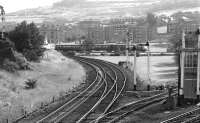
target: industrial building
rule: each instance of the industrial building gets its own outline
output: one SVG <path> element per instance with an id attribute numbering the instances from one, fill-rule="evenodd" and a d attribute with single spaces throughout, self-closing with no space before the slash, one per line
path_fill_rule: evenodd
<path id="1" fill-rule="evenodd" d="M 197 30 L 192 32 L 190 31 L 188 32 L 187 30 L 182 32 L 182 43 L 180 53 L 180 64 L 179 68 L 180 72 L 179 77 L 179 101 L 180 103 L 189 102 L 187 101 L 194 103 L 200 100 L 200 38 L 199 29 L 195 29 Z"/>

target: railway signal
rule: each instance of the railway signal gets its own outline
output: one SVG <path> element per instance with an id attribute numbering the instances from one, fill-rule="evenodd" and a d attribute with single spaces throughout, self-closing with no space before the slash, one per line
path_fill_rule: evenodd
<path id="1" fill-rule="evenodd" d="M 129 32 L 127 33 L 128 39 L 129 42 L 133 42 L 133 37 L 134 39 L 133 34 L 134 33 Z"/>
<path id="2" fill-rule="evenodd" d="M 131 37 L 132 34 L 129 32 L 127 32 L 126 46 L 126 56 L 127 60 L 126 58 L 127 67 L 130 68 L 129 63 L 130 65 L 130 59 L 129 54 L 130 44 L 133 39 Z"/>
<path id="3" fill-rule="evenodd" d="M 137 55 L 136 57 L 137 53 L 136 47 L 133 48 L 134 54 L 134 72 L 133 70 L 134 74 L 134 88 L 132 89 L 136 90 L 136 86 L 137 82 L 136 78 L 137 64 Z"/>
<path id="4" fill-rule="evenodd" d="M 141 51 L 145 45 L 146 47 L 147 45 L 148 49 L 147 56 L 148 54 L 147 61 L 147 67 L 148 81 L 149 81 L 148 86 L 150 83 L 150 60 L 149 56 L 150 52 L 149 46 L 149 42 L 147 40 L 147 42 L 142 44 L 142 43 L 134 45 L 132 48 L 132 51 L 134 51 L 134 72 L 133 70 L 134 74 L 133 86 L 133 90 L 136 90 L 137 81 L 136 79 L 137 63 L 137 51 Z M 129 32 L 127 32 L 126 48 L 126 53 L 127 59 L 126 63 L 127 61 L 127 66 L 129 65 L 130 61 L 129 54 L 128 52 L 130 48 L 129 46 L 130 46 L 129 44 L 134 41 L 134 37 L 133 33 Z M 149 85 L 148 87 L 150 87 Z"/>
<path id="5" fill-rule="evenodd" d="M 132 47 L 132 49 L 134 52 L 134 72 L 133 70 L 134 74 L 134 81 L 133 85 L 134 83 L 134 88 L 132 89 L 136 90 L 137 81 L 136 78 L 137 64 L 137 51 L 140 51 L 141 49 L 141 47 L 138 47 L 138 45 L 144 47 L 142 46 L 147 46 L 148 47 L 147 56 L 148 56 L 147 59 L 147 67 L 148 81 L 149 81 L 148 85 L 149 89 L 151 87 L 149 85 L 151 80 L 150 79 L 150 50 L 149 46 L 150 46 L 148 41 L 144 44 L 138 44 Z M 149 90 L 148 88 L 147 90 Z"/>
<path id="6" fill-rule="evenodd" d="M 147 57 L 147 67 L 148 81 L 148 85 L 149 89 L 147 90 L 150 90 L 150 85 L 151 81 L 150 74 L 150 48 L 148 40 L 146 43 L 147 48 L 148 46 Z"/>

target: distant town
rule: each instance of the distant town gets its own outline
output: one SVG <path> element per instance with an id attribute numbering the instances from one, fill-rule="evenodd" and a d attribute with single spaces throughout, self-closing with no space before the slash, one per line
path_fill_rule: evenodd
<path id="1" fill-rule="evenodd" d="M 96 44 L 111 43 L 122 43 L 126 41 L 127 32 L 130 32 L 132 35 L 135 43 L 144 43 L 148 40 L 151 41 L 159 38 L 163 38 L 168 37 L 179 31 L 183 29 L 187 32 L 195 31 L 200 24 L 199 21 L 199 12 L 177 12 L 170 16 L 162 15 L 156 16 L 151 13 L 147 14 L 149 17 L 141 17 L 137 18 L 131 17 L 125 17 L 113 18 L 106 20 L 97 20 L 89 19 L 70 23 L 60 22 L 50 22 L 46 21 L 42 23 L 36 23 L 39 28 L 40 32 L 45 38 L 48 43 L 56 43 L 54 44 L 62 43 L 66 43 L 73 42 L 80 45 L 82 39 L 85 38 L 91 41 Z M 5 26 L 7 31 L 14 29 L 17 24 L 13 22 L 6 22 Z"/>

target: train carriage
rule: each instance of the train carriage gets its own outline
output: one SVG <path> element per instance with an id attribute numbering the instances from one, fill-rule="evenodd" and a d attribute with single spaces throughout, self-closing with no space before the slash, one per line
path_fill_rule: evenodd
<path id="1" fill-rule="evenodd" d="M 110 52 L 115 51 L 125 51 L 126 49 L 126 45 L 124 44 L 94 44 L 90 45 L 78 44 L 69 44 L 71 45 L 63 44 L 57 44 L 55 47 L 56 50 L 72 51 L 82 51 L 87 50 L 92 51 L 90 50 L 101 51 L 106 51 Z M 146 51 L 146 50 L 145 46 L 141 45 L 137 45 L 137 50 L 142 52 Z M 130 51 L 135 49 L 136 47 L 136 45 L 129 45 L 129 49 Z"/>

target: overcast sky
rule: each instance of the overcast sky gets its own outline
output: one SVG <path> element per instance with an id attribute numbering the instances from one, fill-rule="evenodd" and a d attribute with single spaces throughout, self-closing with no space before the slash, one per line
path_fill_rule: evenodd
<path id="1" fill-rule="evenodd" d="M 15 11 L 24 9 L 28 8 L 32 8 L 46 6 L 50 6 L 54 3 L 62 0 L 0 0 L 0 5 L 2 5 L 7 13 L 10 12 L 15 12 Z M 89 1 L 136 1 L 134 0 L 86 0 Z"/>
<path id="2" fill-rule="evenodd" d="M 19 10 L 29 8 L 33 8 L 43 6 L 49 6 L 58 1 L 62 1 L 60 0 L 0 0 L 0 5 L 2 5 L 7 13 L 9 12 L 13 12 Z"/>

